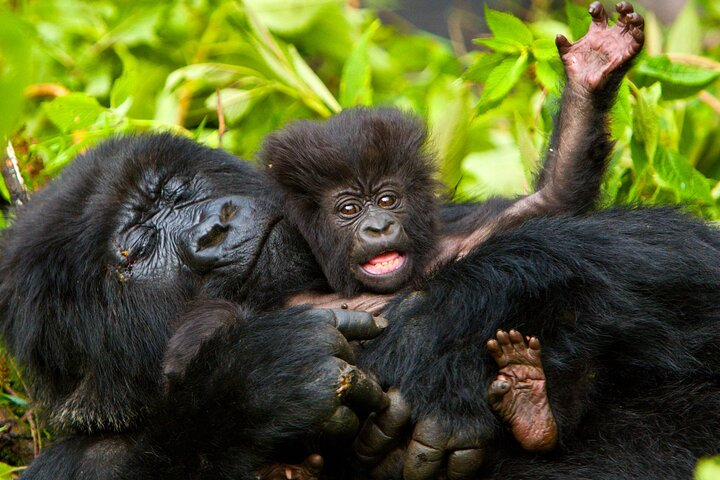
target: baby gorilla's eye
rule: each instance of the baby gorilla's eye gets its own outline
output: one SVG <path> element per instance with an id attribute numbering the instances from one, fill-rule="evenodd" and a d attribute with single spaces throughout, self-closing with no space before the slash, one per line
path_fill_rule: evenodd
<path id="1" fill-rule="evenodd" d="M 385 194 L 380 197 L 377 202 L 377 205 L 382 208 L 387 209 L 394 207 L 397 203 L 398 199 L 395 195 L 391 194 Z"/>
<path id="2" fill-rule="evenodd" d="M 361 211 L 361 206 L 356 203 L 345 203 L 339 207 L 338 211 L 341 215 L 346 216 L 353 216 L 357 214 Z"/>

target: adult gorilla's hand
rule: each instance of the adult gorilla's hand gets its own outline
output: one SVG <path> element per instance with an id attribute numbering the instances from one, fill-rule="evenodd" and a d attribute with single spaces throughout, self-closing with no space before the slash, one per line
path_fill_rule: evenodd
<path id="1" fill-rule="evenodd" d="M 285 460 L 275 454 L 286 444 L 312 439 L 319 434 L 352 439 L 359 427 L 358 413 L 364 414 L 386 408 L 389 401 L 378 384 L 353 365 L 355 358 L 348 341 L 369 339 L 378 335 L 386 325 L 385 319 L 358 311 L 298 308 L 259 315 L 230 302 L 207 300 L 184 314 L 170 342 L 165 360 L 166 386 L 166 403 L 160 408 L 168 414 L 168 421 L 185 417 L 188 427 L 188 437 L 193 438 L 202 434 L 193 427 L 211 419 L 224 419 L 211 429 L 201 429 L 206 438 L 198 444 L 214 448 L 237 448 L 252 456 L 244 463 L 254 469 L 253 476 L 269 465 Z M 169 446 L 171 457 L 175 447 Z"/>
<path id="2" fill-rule="evenodd" d="M 356 457 L 361 464 L 370 469 L 372 478 L 403 478 L 407 480 L 429 480 L 438 478 L 457 479 L 472 478 L 482 465 L 485 441 L 468 426 L 455 427 L 434 417 L 424 417 L 414 427 L 408 443 L 405 439 L 410 426 L 411 408 L 397 389 L 391 389 L 388 393 L 390 404 L 385 410 L 372 414 L 365 423 L 353 446 Z"/>
<path id="3" fill-rule="evenodd" d="M 326 434 L 344 437 L 353 437 L 359 429 L 359 420 L 355 410 L 366 413 L 386 409 L 390 401 L 378 384 L 353 365 L 355 361 L 354 353 L 348 341 L 368 340 L 377 336 L 387 324 L 387 320 L 382 317 L 375 317 L 368 313 L 350 310 L 315 309 L 307 311 L 307 315 L 316 317 L 319 324 L 318 341 L 327 345 L 332 356 L 325 364 L 330 384 L 334 386 L 334 398 L 335 410 L 322 427 Z"/>

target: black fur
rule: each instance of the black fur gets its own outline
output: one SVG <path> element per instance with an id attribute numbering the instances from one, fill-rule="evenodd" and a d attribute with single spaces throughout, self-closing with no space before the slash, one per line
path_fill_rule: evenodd
<path id="1" fill-rule="evenodd" d="M 394 291 L 422 273 L 434 254 L 437 238 L 440 184 L 436 178 L 434 158 L 426 148 L 427 136 L 426 128 L 419 119 L 394 109 L 354 108 L 343 112 L 325 121 L 299 121 L 266 138 L 260 155 L 270 176 L 282 187 L 286 194 L 285 208 L 289 218 L 298 228 L 311 247 L 327 278 L 332 290 L 350 295 L 369 290 Z M 390 288 L 378 288 L 353 274 L 358 264 L 380 253 L 377 248 L 368 252 L 361 236 L 364 218 L 362 213 L 351 221 L 344 222 L 338 214 L 335 202 L 336 191 L 352 190 L 361 194 L 354 201 L 372 204 L 375 196 L 392 187 L 399 198 L 399 205 L 383 212 L 400 225 L 403 252 L 412 264 L 412 272 L 405 276 L 406 282 L 394 282 Z M 380 249 L 398 249 L 396 244 L 384 244 Z"/>
<path id="2" fill-rule="evenodd" d="M 323 275 L 313 267 L 311 252 L 280 214 L 280 199 L 258 171 L 226 154 L 175 137 L 161 135 L 112 141 L 82 156 L 22 211 L 14 225 L 3 234 L 0 262 L 0 308 L 4 341 L 31 372 L 34 393 L 55 423 L 75 434 L 47 449 L 24 476 L 32 479 L 159 478 L 253 478 L 255 472 L 317 432 L 334 399 L 332 341 L 311 310 L 267 311 L 288 293 L 317 286 Z M 399 297 L 388 313 L 389 329 L 361 352 L 361 363 L 386 385 L 399 385 L 411 402 L 415 419 L 432 414 L 450 426 L 469 425 L 489 443 L 484 478 L 688 478 L 697 456 L 720 452 L 720 303 L 720 234 L 702 223 L 670 210 L 617 210 L 580 218 L 538 219 L 493 237 L 461 261 L 447 266 L 427 280 L 419 294 Z M 486 404 L 486 387 L 497 371 L 483 345 L 496 329 L 513 327 L 542 339 L 550 400 L 560 428 L 561 446 L 550 456 L 534 456 L 518 451 Z M 457 227 L 472 207 L 447 207 L 443 218 Z M 330 474 L 334 463 L 348 464 L 343 458 L 328 458 Z"/>

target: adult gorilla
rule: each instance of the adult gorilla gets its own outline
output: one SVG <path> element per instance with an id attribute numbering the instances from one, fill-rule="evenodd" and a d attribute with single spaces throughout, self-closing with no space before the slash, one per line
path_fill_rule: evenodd
<path id="1" fill-rule="evenodd" d="M 257 170 L 229 155 L 174 137 L 164 135 L 111 141 L 77 159 L 58 180 L 36 195 L 4 237 L 0 274 L 0 308 L 6 345 L 30 370 L 35 394 L 56 423 L 74 435 L 50 448 L 29 468 L 26 478 L 249 478 L 292 446 L 316 437 L 324 429 L 353 424 L 351 410 L 341 403 L 367 411 L 385 406 L 373 384 L 339 358 L 352 359 L 331 315 L 300 309 L 258 313 L 282 302 L 282 296 L 313 284 L 319 278 L 306 247 L 281 217 L 276 201 Z M 411 406 L 412 437 L 404 461 L 408 478 L 436 478 L 444 468 L 452 479 L 467 475 L 483 463 L 487 473 L 514 479 L 545 474 L 554 478 L 687 478 L 697 456 L 720 451 L 720 368 L 720 235 L 700 223 L 669 211 L 606 212 L 587 217 L 537 220 L 494 237 L 464 259 L 441 270 L 416 293 L 388 309 L 389 328 L 361 352 L 361 365 L 373 371 L 385 387 L 397 387 Z M 514 327 L 543 338 L 550 399 L 560 432 L 560 446 L 554 456 L 536 457 L 522 452 L 507 437 L 485 400 L 487 387 L 496 371 L 483 345 L 496 329 Z M 361 455 L 396 458 L 393 441 L 371 433 Z M 447 225 L 457 225 L 467 207 L 448 207 Z M 391 409 L 371 420 L 385 428 L 399 410 Z M 396 474 L 388 464 L 379 466 L 383 476 Z M 411 433 L 396 427 L 397 438 Z"/>

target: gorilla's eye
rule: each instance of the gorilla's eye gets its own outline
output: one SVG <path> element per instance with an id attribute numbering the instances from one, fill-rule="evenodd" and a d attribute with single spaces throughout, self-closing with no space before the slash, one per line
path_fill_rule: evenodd
<path id="1" fill-rule="evenodd" d="M 157 242 L 157 232 L 155 228 L 148 227 L 144 227 L 139 230 L 138 235 L 133 238 L 126 257 L 129 261 L 134 262 L 142 259 L 151 253 L 154 249 Z"/>
<path id="2" fill-rule="evenodd" d="M 349 217 L 356 215 L 363 209 L 359 204 L 350 202 L 343 204 L 339 207 L 338 211 L 341 215 Z"/>
<path id="3" fill-rule="evenodd" d="M 384 194 L 378 199 L 377 204 L 380 207 L 386 209 L 392 208 L 397 205 L 398 199 L 395 195 L 391 194 Z"/>

